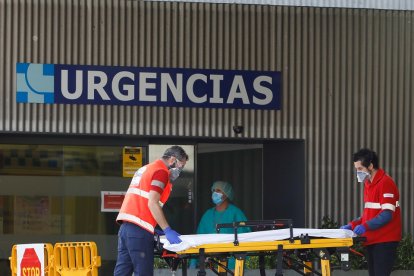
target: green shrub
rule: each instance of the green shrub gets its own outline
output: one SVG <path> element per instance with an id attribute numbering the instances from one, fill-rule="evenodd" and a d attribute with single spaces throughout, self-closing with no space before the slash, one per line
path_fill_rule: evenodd
<path id="1" fill-rule="evenodd" d="M 163 258 L 159 257 L 155 257 L 154 260 L 154 268 L 156 269 L 160 269 L 169 268 L 168 263 Z"/>
<path id="2" fill-rule="evenodd" d="M 322 219 L 322 223 L 320 227 L 322 229 L 338 229 L 340 227 L 339 223 L 333 220 L 328 216 L 324 216 Z"/>
<path id="3" fill-rule="evenodd" d="M 414 242 L 411 234 L 404 234 L 397 249 L 397 256 L 394 268 L 400 270 L 413 270 L 414 268 Z"/>
<path id="4" fill-rule="evenodd" d="M 265 256 L 264 259 L 265 265 L 265 269 L 274 269 L 276 266 L 276 254 L 277 253 L 273 252 L 270 254 Z M 259 257 L 257 256 L 250 256 L 246 259 L 245 264 L 245 268 L 248 269 L 259 269 Z"/>

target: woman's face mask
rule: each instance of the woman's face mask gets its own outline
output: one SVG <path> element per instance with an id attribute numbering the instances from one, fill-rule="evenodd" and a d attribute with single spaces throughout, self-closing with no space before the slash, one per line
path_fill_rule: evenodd
<path id="1" fill-rule="evenodd" d="M 362 171 L 358 171 L 356 172 L 357 176 L 358 182 L 363 183 L 364 183 L 367 178 L 371 176 L 370 175 L 368 172 Z"/>
<path id="2" fill-rule="evenodd" d="M 212 194 L 212 200 L 215 205 L 218 205 L 222 203 L 223 201 L 223 195 L 222 193 L 214 192 Z"/>

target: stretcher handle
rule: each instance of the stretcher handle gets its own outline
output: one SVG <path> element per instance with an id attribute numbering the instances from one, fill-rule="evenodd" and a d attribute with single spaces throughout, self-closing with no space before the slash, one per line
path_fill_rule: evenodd
<path id="1" fill-rule="evenodd" d="M 357 251 L 354 249 L 350 248 L 350 250 L 349 248 L 350 252 L 361 257 L 364 257 L 364 253 L 363 255 L 362 253 Z"/>
<path id="2" fill-rule="evenodd" d="M 289 228 L 293 228 L 293 224 L 292 219 L 279 219 L 275 220 L 253 220 L 241 221 L 229 223 L 225 223 L 217 224 L 216 226 L 216 230 L 218 234 L 222 228 L 246 227 L 258 227 L 256 228 L 263 227 L 261 228 L 269 227 L 273 229 Z"/>
<path id="3" fill-rule="evenodd" d="M 268 226 L 272 229 L 277 229 L 290 228 L 290 239 L 289 237 L 290 242 L 294 242 L 293 233 L 293 223 L 292 219 L 276 219 L 274 220 L 251 220 L 234 222 L 230 223 L 226 223 L 216 224 L 216 232 L 219 233 L 222 228 L 233 228 L 235 237 L 234 243 L 237 247 L 238 243 L 237 230 L 240 227 L 255 227 L 257 232 L 261 227 L 264 231 Z"/>

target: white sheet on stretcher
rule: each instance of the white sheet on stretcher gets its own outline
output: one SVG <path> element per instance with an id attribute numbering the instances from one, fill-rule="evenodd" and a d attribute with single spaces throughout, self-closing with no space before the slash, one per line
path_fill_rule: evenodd
<path id="1" fill-rule="evenodd" d="M 201 245 L 217 243 L 228 243 L 234 241 L 234 234 L 197 234 L 193 235 L 181 235 L 180 237 L 182 241 L 180 244 L 170 244 L 164 236 L 160 237 L 160 242 L 163 243 L 163 248 L 173 252 L 177 252 Z M 238 238 L 239 242 L 249 242 L 270 241 L 290 239 L 290 229 L 280 229 L 278 230 L 271 230 L 238 234 Z M 293 236 L 297 237 L 308 234 L 308 236 L 312 237 L 335 238 L 348 238 L 356 236 L 353 231 L 342 229 L 320 229 L 298 228 L 293 228 Z"/>

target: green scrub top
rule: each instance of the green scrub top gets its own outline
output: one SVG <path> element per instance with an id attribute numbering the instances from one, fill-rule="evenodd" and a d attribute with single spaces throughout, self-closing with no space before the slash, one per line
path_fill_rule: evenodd
<path id="1" fill-rule="evenodd" d="M 216 224 L 225 223 L 230 223 L 238 221 L 246 221 L 247 219 L 243 212 L 239 208 L 234 205 L 230 203 L 226 209 L 222 211 L 217 211 L 214 207 L 207 210 L 202 217 L 198 226 L 197 230 L 197 234 L 209 234 L 216 233 Z M 225 234 L 234 233 L 233 228 L 222 228 L 219 233 Z M 234 269 L 235 265 L 235 261 L 232 256 L 228 261 L 228 265 L 229 269 Z M 238 227 L 238 233 L 243 233 L 250 232 L 250 227 Z M 190 264 L 190 268 L 195 268 L 198 261 L 197 259 L 191 259 Z"/>

